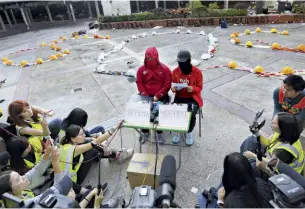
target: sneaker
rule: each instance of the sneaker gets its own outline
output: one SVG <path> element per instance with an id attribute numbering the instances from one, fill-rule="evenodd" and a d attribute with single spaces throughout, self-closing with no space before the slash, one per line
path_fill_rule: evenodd
<path id="1" fill-rule="evenodd" d="M 165 141 L 163 133 L 159 133 L 161 134 L 157 133 L 156 136 L 156 137 L 158 144 L 164 144 Z"/>
<path id="2" fill-rule="evenodd" d="M 194 142 L 194 137 L 192 133 L 192 132 L 188 133 L 186 135 L 186 144 L 188 145 L 192 145 Z"/>
<path id="3" fill-rule="evenodd" d="M 141 143 L 143 144 L 149 140 L 149 132 L 145 133 L 142 133 L 141 138 Z"/>
<path id="4" fill-rule="evenodd" d="M 134 149 L 132 148 L 128 149 L 124 148 L 120 151 L 119 150 L 120 154 L 119 157 L 115 159 L 113 159 L 109 158 L 110 163 L 111 162 L 116 161 L 118 163 L 122 163 L 124 162 L 133 156 L 134 152 Z"/>
<path id="5" fill-rule="evenodd" d="M 175 134 L 172 140 L 173 143 L 175 144 L 179 143 L 180 139 L 180 134 Z"/>

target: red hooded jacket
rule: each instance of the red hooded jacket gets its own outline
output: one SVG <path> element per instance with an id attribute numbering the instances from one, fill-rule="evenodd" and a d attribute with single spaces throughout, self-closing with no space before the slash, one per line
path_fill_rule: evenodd
<path id="1" fill-rule="evenodd" d="M 136 84 L 140 95 L 149 96 L 154 96 L 158 98 L 159 99 L 163 97 L 167 94 L 171 87 L 172 76 L 171 73 L 170 69 L 165 65 L 159 61 L 159 55 L 157 50 L 155 47 L 151 47 L 146 50 L 145 54 L 145 58 L 144 65 L 139 68 L 137 72 Z M 149 65 L 149 61 L 155 62 L 154 65 Z M 155 60 L 147 60 L 150 59 L 152 58 Z"/>
<path id="2" fill-rule="evenodd" d="M 201 71 L 197 68 L 194 66 L 192 66 L 192 72 L 188 75 L 184 75 L 181 70 L 179 66 L 174 70 L 172 74 L 173 78 L 173 83 L 186 83 L 193 88 L 193 92 L 187 92 L 187 89 L 183 89 L 179 91 L 177 91 L 176 96 L 176 98 L 192 98 L 199 104 L 199 108 L 203 106 L 203 100 L 201 94 L 201 93 L 203 86 L 203 75 Z"/>

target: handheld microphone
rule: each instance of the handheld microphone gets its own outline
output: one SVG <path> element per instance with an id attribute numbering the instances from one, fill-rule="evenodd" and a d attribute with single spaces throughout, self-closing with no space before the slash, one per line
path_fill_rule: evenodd
<path id="1" fill-rule="evenodd" d="M 174 192 L 176 188 L 176 161 L 174 157 L 170 155 L 167 155 L 163 160 L 160 173 L 159 183 L 159 187 L 157 193 L 156 203 L 155 205 L 165 208 L 170 208 L 172 201 L 173 203 L 174 196 Z"/>

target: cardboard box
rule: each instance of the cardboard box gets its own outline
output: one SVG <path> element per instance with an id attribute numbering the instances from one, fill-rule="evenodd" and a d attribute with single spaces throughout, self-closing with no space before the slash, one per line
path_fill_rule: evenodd
<path id="1" fill-rule="evenodd" d="M 155 159 L 155 155 L 154 153 L 150 154 L 146 153 L 134 153 L 134 154 L 129 164 L 127 171 L 127 175 L 131 188 L 134 189 L 134 188 L 142 185 L 145 176 L 145 180 L 143 185 L 147 185 L 152 187 L 153 189 L 154 185 L 154 179 Z M 158 158 L 156 173 L 156 189 L 159 185 L 159 178 L 162 162 L 164 157 L 165 156 L 160 154 L 159 153 Z"/>

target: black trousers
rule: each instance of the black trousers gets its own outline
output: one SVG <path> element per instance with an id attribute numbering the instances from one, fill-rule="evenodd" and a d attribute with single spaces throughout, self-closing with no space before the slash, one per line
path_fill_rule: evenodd
<path id="1" fill-rule="evenodd" d="M 196 124 L 196 115 L 199 109 L 199 104 L 192 98 L 175 98 L 174 103 L 183 104 L 188 104 L 188 111 L 191 111 L 192 113 L 188 133 L 192 132 Z"/>
<path id="2" fill-rule="evenodd" d="M 166 104 L 167 103 L 169 103 L 169 97 L 167 93 L 165 96 L 159 99 L 159 101 Z M 144 133 L 148 133 L 150 131 L 147 129 L 142 129 L 143 134 Z M 162 133 L 164 131 L 157 131 L 158 134 Z"/>
<path id="3" fill-rule="evenodd" d="M 77 173 L 77 184 L 81 185 L 89 172 L 92 164 L 95 162 L 99 162 L 98 153 L 98 151 L 94 149 L 91 149 L 83 154 L 84 157 L 83 162 L 80 167 Z M 111 151 L 111 153 L 109 154 L 101 153 L 101 158 L 116 158 L 117 154 L 117 151 Z"/>
<path id="4" fill-rule="evenodd" d="M 96 150 L 92 149 L 83 154 L 84 160 L 83 158 L 83 162 L 80 167 L 78 171 L 77 172 L 77 184 L 81 185 L 83 182 L 85 178 L 89 172 L 90 169 L 92 164 L 97 161 L 93 160 L 91 160 L 89 159 L 98 158 L 97 156 L 98 152 Z M 88 161 L 89 160 L 91 161 Z"/>

